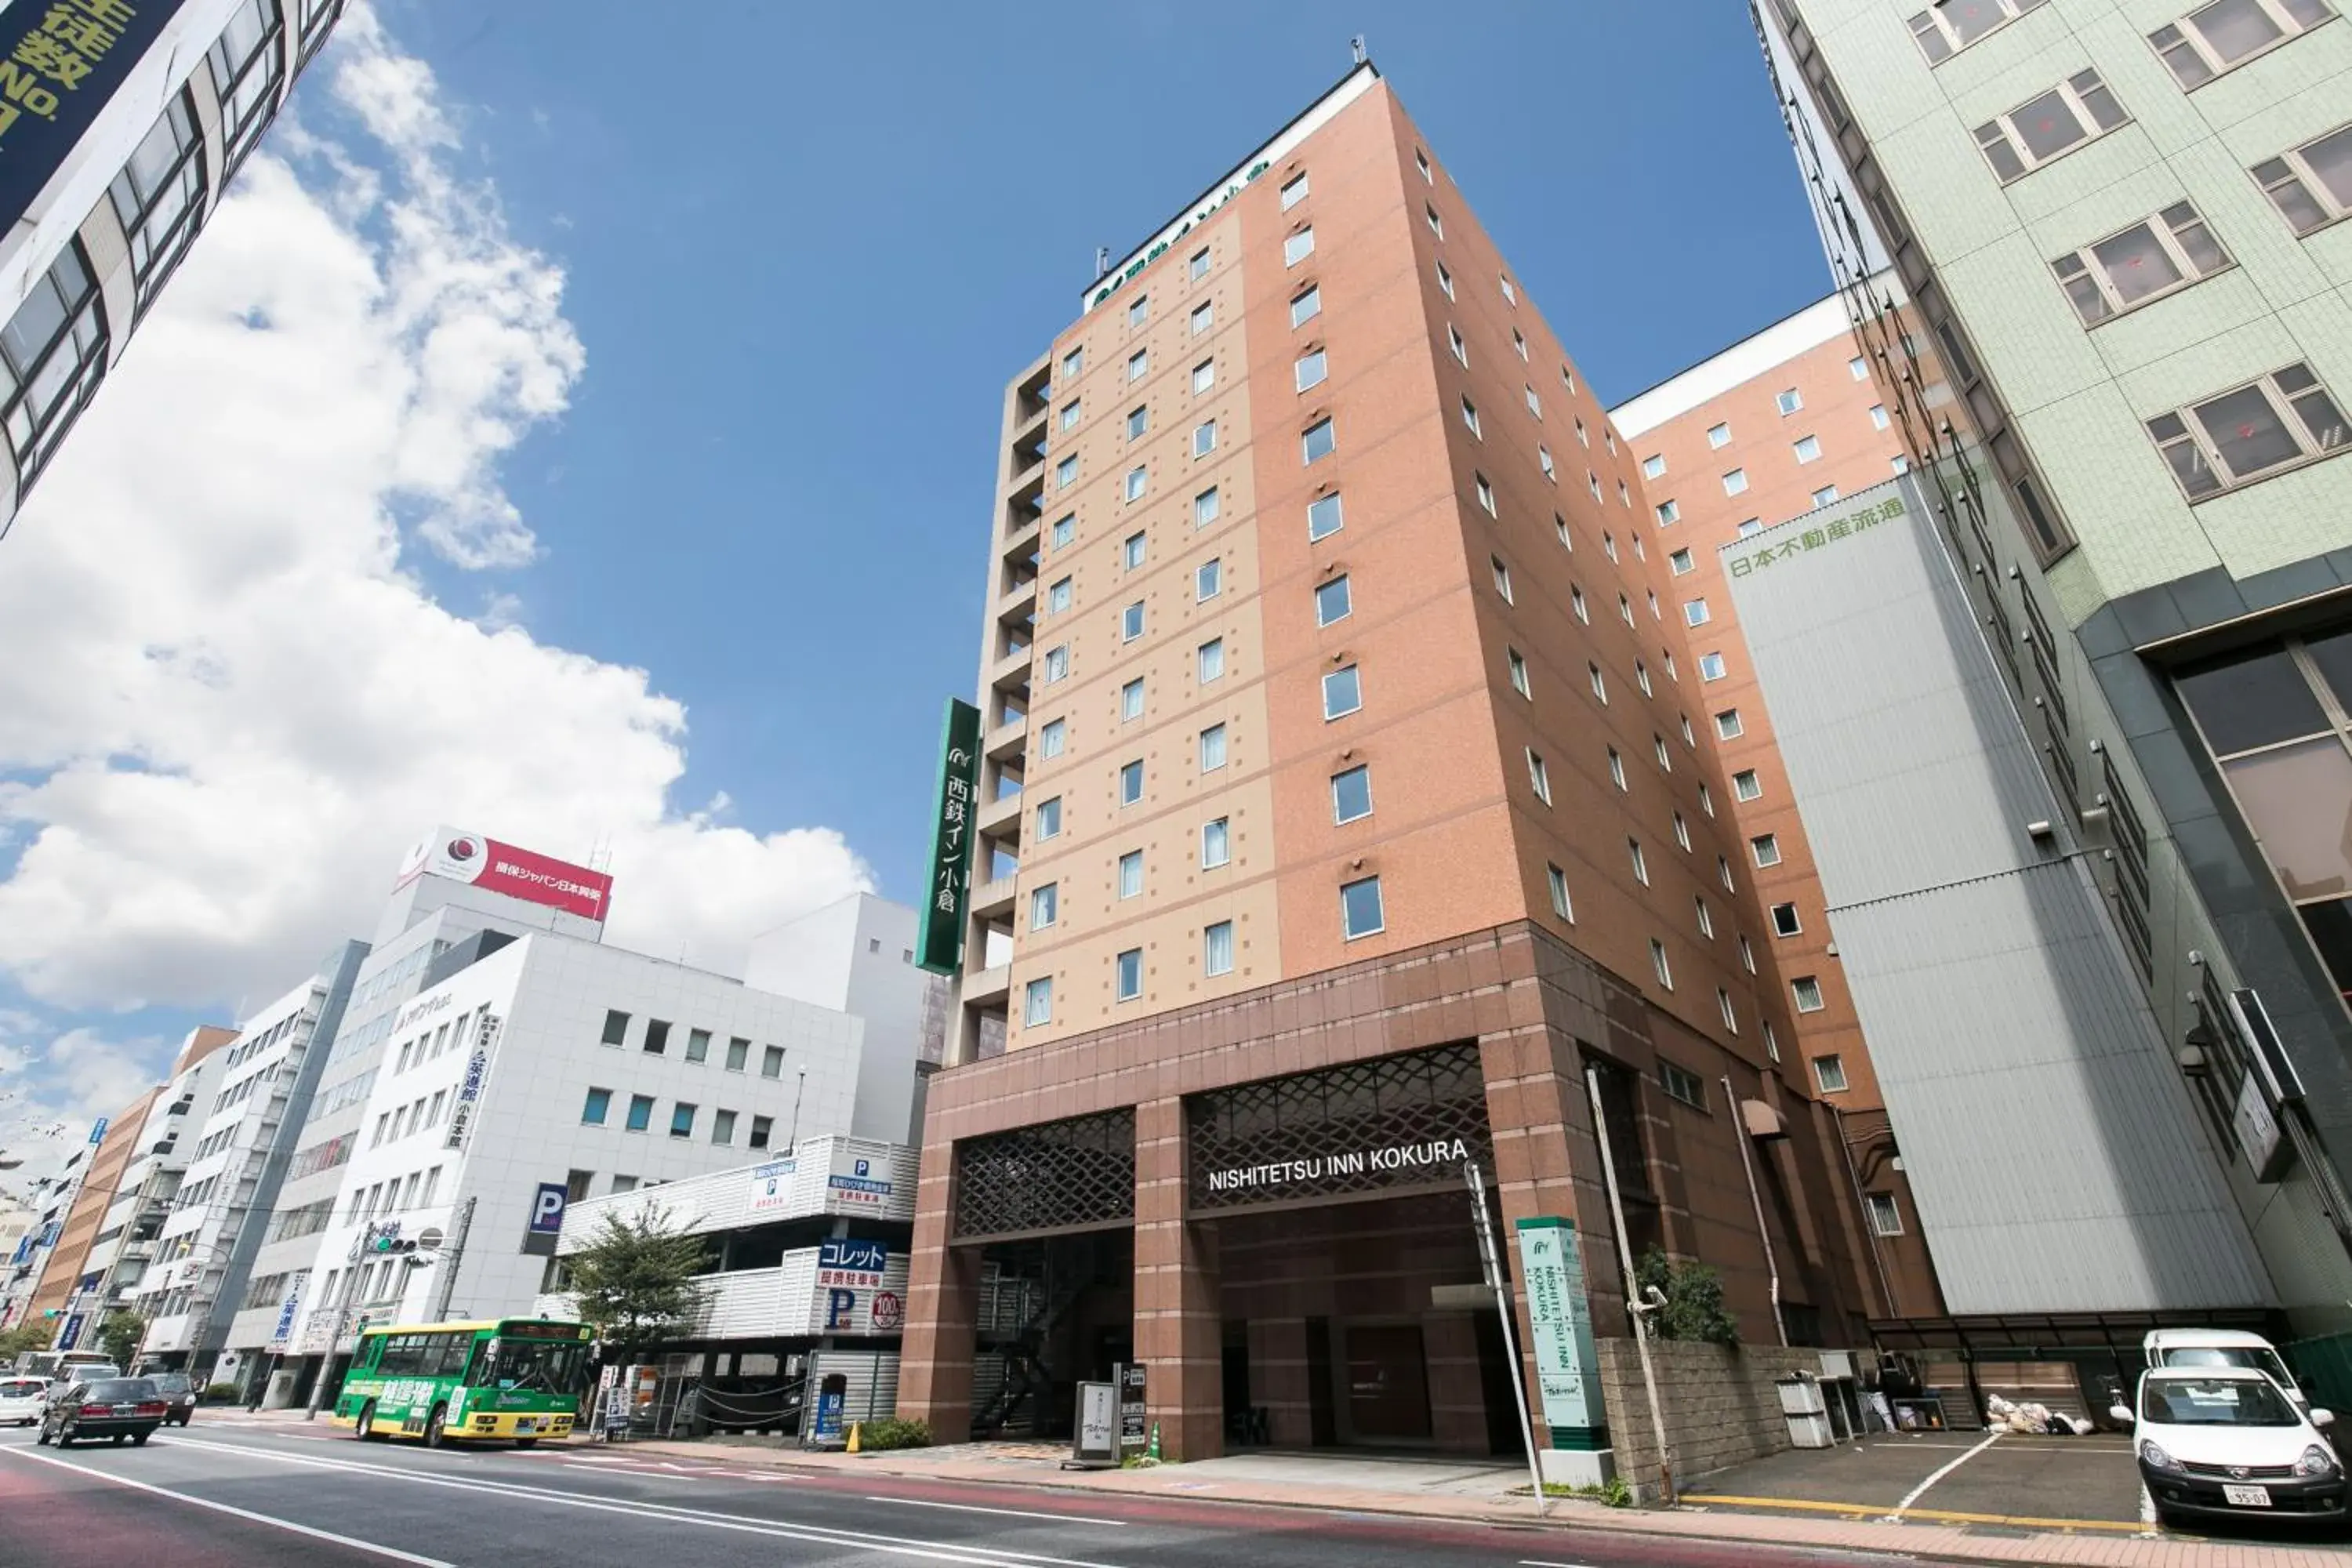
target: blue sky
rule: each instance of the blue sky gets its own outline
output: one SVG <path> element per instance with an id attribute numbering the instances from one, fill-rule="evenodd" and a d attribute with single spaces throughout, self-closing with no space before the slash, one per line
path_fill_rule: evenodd
<path id="1" fill-rule="evenodd" d="M 577 859 L 604 848 L 617 882 L 608 941 L 724 968 L 729 945 L 861 884 L 905 899 L 920 882 L 940 702 L 971 690 L 1002 388 L 1068 321 L 1098 246 L 1123 254 L 1343 74 L 1358 31 L 1602 397 L 1620 400 L 1823 294 L 1829 282 L 1744 10 L 1730 0 L 1425 6 L 1194 3 L 829 5 L 713 0 L 677 9 L 595 0 L 381 0 L 352 12 L 134 339 L 0 549 L 0 623 L 45 658 L 0 664 L 0 1142 L 25 1110 L 81 1126 L 156 1079 L 189 1024 L 232 1020 L 289 990 L 335 942 L 369 931 L 403 846 L 444 821 Z"/>
<path id="2" fill-rule="evenodd" d="M 919 884 L 939 702 L 971 685 L 1001 389 L 1069 318 L 1098 244 L 1121 253 L 1344 72 L 1357 31 L 1541 304 L 1608 302 L 1551 321 L 1605 399 L 1639 390 L 1827 291 L 1828 279 L 1743 7 L 1720 0 L 1444 7 L 1397 5 L 697 5 L 692 38 L 646 28 L 646 9 L 583 0 L 525 0 L 482 22 L 468 7 L 396 4 L 386 19 L 442 78 L 520 237 L 561 259 L 589 369 L 564 419 L 537 434 L 509 467 L 509 486 L 549 552 L 511 584 L 535 633 L 650 670 L 691 712 L 688 791 L 725 789 L 746 822 L 824 822 L 842 828 L 896 896 Z"/>

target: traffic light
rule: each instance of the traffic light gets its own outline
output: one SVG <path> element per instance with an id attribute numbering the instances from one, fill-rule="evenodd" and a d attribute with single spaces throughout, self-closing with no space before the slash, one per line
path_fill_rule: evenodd
<path id="1" fill-rule="evenodd" d="M 62 1309 L 46 1309 L 43 1312 L 43 1318 L 50 1320 L 57 1319 L 62 1315 Z"/>

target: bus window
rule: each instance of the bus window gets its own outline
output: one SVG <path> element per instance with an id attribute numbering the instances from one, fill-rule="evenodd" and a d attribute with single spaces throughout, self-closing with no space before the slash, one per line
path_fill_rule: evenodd
<path id="1" fill-rule="evenodd" d="M 584 1373 L 586 1345 L 579 1341 L 530 1340 L 502 1337 L 490 1342 L 485 1357 L 488 1374 L 476 1373 L 478 1385 L 558 1394 L 576 1393 Z"/>

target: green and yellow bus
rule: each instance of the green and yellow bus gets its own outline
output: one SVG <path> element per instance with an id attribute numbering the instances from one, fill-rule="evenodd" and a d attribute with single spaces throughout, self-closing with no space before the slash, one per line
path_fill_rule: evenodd
<path id="1" fill-rule="evenodd" d="M 362 1439 L 417 1436 L 435 1447 L 452 1441 L 510 1440 L 526 1448 L 543 1438 L 568 1439 L 576 1424 L 593 1331 L 585 1324 L 528 1319 L 373 1327 L 362 1331 L 331 1420 Z"/>

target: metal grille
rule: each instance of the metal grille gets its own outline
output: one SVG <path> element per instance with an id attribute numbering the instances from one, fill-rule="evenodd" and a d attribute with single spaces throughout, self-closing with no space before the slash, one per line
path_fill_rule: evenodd
<path id="1" fill-rule="evenodd" d="M 1220 1208 L 1385 1189 L 1457 1178 L 1457 1165 L 1445 1156 L 1425 1158 L 1435 1145 L 1459 1141 L 1467 1155 L 1491 1170 L 1491 1135 L 1477 1046 L 1467 1043 L 1360 1061 L 1331 1068 L 1211 1091 L 1186 1100 L 1190 1199 L 1193 1208 Z"/>
<path id="2" fill-rule="evenodd" d="M 1135 1197 L 1135 1118 L 1130 1107 L 961 1142 L 956 1145 L 954 1235 L 959 1239 L 1133 1221 Z"/>

